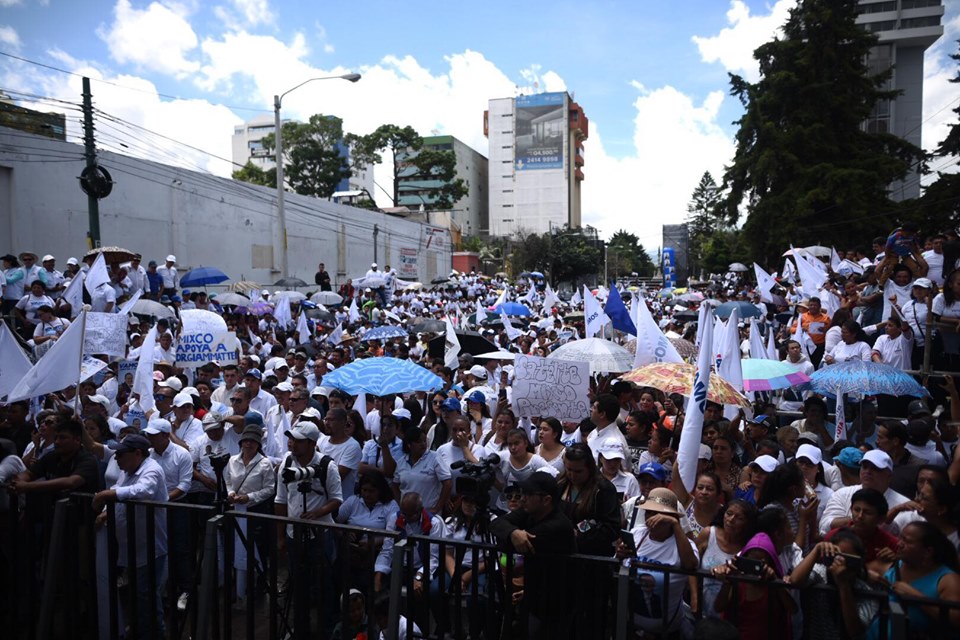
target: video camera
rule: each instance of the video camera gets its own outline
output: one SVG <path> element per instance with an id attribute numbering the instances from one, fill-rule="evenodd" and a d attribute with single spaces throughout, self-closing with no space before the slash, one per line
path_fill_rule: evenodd
<path id="1" fill-rule="evenodd" d="M 211 446 L 207 445 L 205 456 L 209 458 L 212 467 L 217 475 L 221 475 L 228 465 L 230 458 L 229 453 L 225 452 L 214 453 Z"/>
<path id="2" fill-rule="evenodd" d="M 497 467 L 500 463 L 500 457 L 496 454 L 492 454 L 474 463 L 463 461 L 458 461 L 451 464 L 451 468 L 462 470 L 462 474 L 456 478 L 455 489 L 457 495 L 471 498 L 482 508 L 489 506 L 490 492 L 493 486 Z"/>
<path id="3" fill-rule="evenodd" d="M 319 463 L 314 463 L 302 468 L 287 467 L 282 470 L 280 475 L 283 482 L 287 484 L 311 480 L 318 477 L 322 478 L 324 472 Z"/>

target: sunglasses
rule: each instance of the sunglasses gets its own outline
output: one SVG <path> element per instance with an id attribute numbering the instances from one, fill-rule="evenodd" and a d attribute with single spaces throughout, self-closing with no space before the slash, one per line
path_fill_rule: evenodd
<path id="1" fill-rule="evenodd" d="M 512 493 L 508 493 L 504 494 L 505 498 L 508 500 L 518 500 L 522 497 L 522 493 L 518 492 L 510 492 Z"/>
<path id="2" fill-rule="evenodd" d="M 230 401 L 231 404 L 235 403 L 239 403 L 243 401 L 243 399 L 241 398 L 231 398 Z"/>
<path id="3" fill-rule="evenodd" d="M 172 398 L 172 396 L 168 396 L 164 394 L 155 394 L 154 396 L 154 400 L 157 401 L 163 401 L 163 400 Z"/>

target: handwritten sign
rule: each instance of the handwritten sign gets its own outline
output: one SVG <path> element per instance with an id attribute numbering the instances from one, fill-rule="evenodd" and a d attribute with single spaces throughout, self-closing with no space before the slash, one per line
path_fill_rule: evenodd
<path id="1" fill-rule="evenodd" d="M 520 417 L 554 417 L 561 421 L 573 421 L 578 422 L 589 416 L 589 401 L 587 396 L 589 388 L 589 363 L 519 355 L 515 361 L 515 377 L 513 387 L 512 404 Z"/>
<path id="2" fill-rule="evenodd" d="M 88 312 L 84 329 L 84 344 L 83 353 L 88 354 L 102 354 L 121 357 L 125 356 L 126 350 L 128 316 L 120 314 L 108 313 Z"/>

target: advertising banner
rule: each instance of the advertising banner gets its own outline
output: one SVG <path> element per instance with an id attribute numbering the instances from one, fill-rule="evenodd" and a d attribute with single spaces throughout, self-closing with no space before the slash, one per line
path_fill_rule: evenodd
<path id="1" fill-rule="evenodd" d="M 560 92 L 517 97 L 515 103 L 515 167 L 517 171 L 562 168 L 564 164 L 563 149 L 566 132 L 565 93 Z"/>

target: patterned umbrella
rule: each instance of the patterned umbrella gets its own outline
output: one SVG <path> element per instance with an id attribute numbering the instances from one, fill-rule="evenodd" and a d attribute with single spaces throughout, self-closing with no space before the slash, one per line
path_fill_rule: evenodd
<path id="1" fill-rule="evenodd" d="M 613 342 L 598 338 L 590 338 L 569 342 L 552 352 L 547 357 L 562 360 L 586 362 L 590 364 L 590 373 L 615 373 L 628 371 L 633 367 L 634 356 L 625 348 Z"/>
<path id="2" fill-rule="evenodd" d="M 630 381 L 640 386 L 649 386 L 667 393 L 677 393 L 687 396 L 691 394 L 696 367 L 692 364 L 654 363 L 631 371 L 623 376 L 624 380 Z M 708 392 L 708 399 L 720 404 L 738 405 L 745 408 L 750 406 L 750 401 L 738 391 L 728 382 L 714 372 L 710 377 Z"/>
<path id="3" fill-rule="evenodd" d="M 699 350 L 695 344 L 687 340 L 680 338 L 671 338 L 667 338 L 676 349 L 681 358 L 687 360 L 697 357 Z M 631 339 L 623 346 L 634 355 L 636 351 L 636 339 Z"/>
<path id="4" fill-rule="evenodd" d="M 401 328 L 390 325 L 384 325 L 366 332 L 363 336 L 362 341 L 379 340 L 390 340 L 396 338 L 408 339 L 408 332 Z"/>
<path id="5" fill-rule="evenodd" d="M 895 396 L 914 396 L 918 397 L 929 396 L 929 392 L 912 377 L 901 370 L 886 364 L 856 360 L 838 363 L 821 368 L 812 375 L 808 388 L 814 392 L 836 396 L 842 393 L 865 395 L 885 394 Z"/>
<path id="6" fill-rule="evenodd" d="M 743 382 L 745 391 L 767 391 L 783 389 L 808 382 L 810 377 L 799 371 L 789 364 L 775 360 L 750 358 L 742 361 Z"/>
<path id="7" fill-rule="evenodd" d="M 247 313 L 255 315 L 264 315 L 268 313 L 273 313 L 274 309 L 270 304 L 262 301 L 258 301 L 244 307 L 244 309 Z"/>
<path id="8" fill-rule="evenodd" d="M 248 291 L 260 290 L 262 286 L 258 283 L 250 281 L 239 281 L 232 284 L 227 289 L 232 292 L 236 292 L 240 293 Z"/>
<path id="9" fill-rule="evenodd" d="M 410 361 L 387 357 L 378 357 L 356 361 L 324 375 L 323 380 L 324 386 L 337 388 L 353 395 L 363 392 L 378 396 L 417 391 L 432 391 L 442 388 L 443 380 L 425 368 Z"/>

